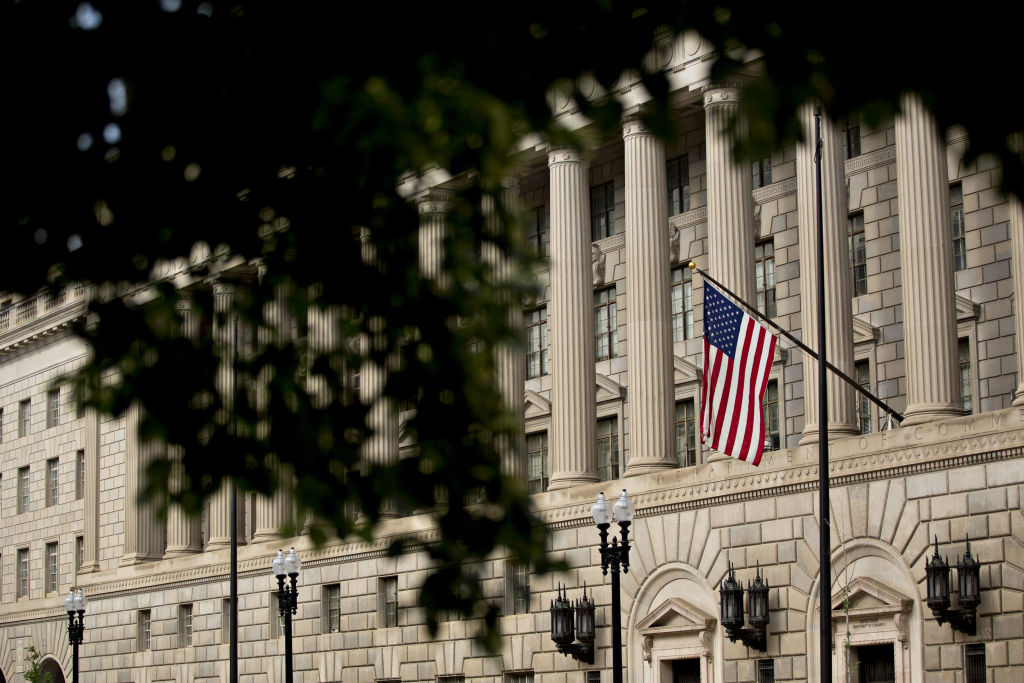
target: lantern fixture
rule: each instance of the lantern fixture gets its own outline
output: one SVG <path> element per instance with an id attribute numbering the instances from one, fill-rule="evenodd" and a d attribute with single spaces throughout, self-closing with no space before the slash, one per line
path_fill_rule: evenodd
<path id="1" fill-rule="evenodd" d="M 551 637 L 559 652 L 566 656 L 571 656 L 578 661 L 590 664 L 594 664 L 595 618 L 595 605 L 592 599 L 588 598 L 585 585 L 582 599 L 576 601 L 575 606 L 568 600 L 565 585 L 558 584 L 557 594 L 550 607 L 551 623 Z M 574 642 L 578 638 L 579 642 Z"/>
<path id="2" fill-rule="evenodd" d="M 927 603 L 939 625 L 948 622 L 953 629 L 968 635 L 976 635 L 976 611 L 980 601 L 980 563 L 971 555 L 969 537 L 967 539 L 964 555 L 957 560 L 958 584 L 958 608 L 951 608 L 950 587 L 950 566 L 948 560 L 940 556 L 936 534 L 934 542 L 935 552 L 931 558 L 926 560 Z"/>
<path id="3" fill-rule="evenodd" d="M 721 611 L 721 622 L 728 638 L 733 642 L 740 640 L 747 646 L 763 652 L 767 651 L 766 636 L 766 629 L 769 622 L 769 584 L 761 577 L 758 564 L 757 569 L 753 583 L 748 582 L 747 595 L 747 606 L 751 628 L 743 628 L 744 621 L 743 586 L 735 577 L 734 568 L 730 561 L 727 576 L 720 587 Z"/>
<path id="4" fill-rule="evenodd" d="M 79 649 L 84 640 L 84 633 L 85 627 L 84 623 L 87 601 L 82 588 L 78 588 L 76 594 L 72 587 L 65 599 L 64 603 L 68 618 L 68 631 L 69 643 L 72 647 L 72 683 L 79 683 Z"/>
<path id="5" fill-rule="evenodd" d="M 292 645 L 292 616 L 297 614 L 298 598 L 297 580 L 301 567 L 301 561 L 293 546 L 286 557 L 280 549 L 271 564 L 271 569 L 277 581 L 278 589 L 277 593 L 279 613 L 284 623 L 285 655 L 284 667 L 285 671 L 285 683 L 292 683 L 293 678 Z M 286 583 L 286 576 L 290 584 Z"/>

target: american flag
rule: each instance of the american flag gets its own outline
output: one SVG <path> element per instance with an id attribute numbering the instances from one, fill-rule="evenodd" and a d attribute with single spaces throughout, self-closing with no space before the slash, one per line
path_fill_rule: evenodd
<path id="1" fill-rule="evenodd" d="M 703 378 L 701 406 L 701 442 L 720 452 L 755 465 L 759 464 L 764 448 L 765 424 L 761 405 L 773 359 L 775 337 L 762 325 L 726 298 L 709 282 L 704 286 L 704 311 Z"/>

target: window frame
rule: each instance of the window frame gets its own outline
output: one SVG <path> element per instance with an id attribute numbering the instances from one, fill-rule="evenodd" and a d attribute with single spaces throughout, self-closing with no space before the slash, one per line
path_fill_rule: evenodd
<path id="1" fill-rule="evenodd" d="M 774 658 L 764 658 L 756 660 L 755 665 L 755 672 L 757 683 L 774 683 L 775 679 Z"/>
<path id="2" fill-rule="evenodd" d="M 776 270 L 776 264 L 774 248 L 774 239 L 770 237 L 765 239 L 758 240 L 755 244 L 754 258 L 755 272 L 755 285 L 757 310 L 763 315 L 770 319 L 777 316 L 776 284 L 775 274 Z M 767 248 L 771 248 L 771 254 L 767 253 Z M 770 287 L 768 282 L 769 278 L 771 280 Z M 770 275 L 768 264 L 770 263 Z M 760 268 L 761 274 L 757 274 Z M 762 293 L 764 298 L 762 302 Z"/>
<path id="3" fill-rule="evenodd" d="M 863 210 L 849 214 L 847 223 L 848 231 L 848 243 L 852 290 L 852 296 L 856 297 L 868 294 L 867 277 L 866 236 L 864 216 Z M 861 257 L 858 261 L 858 251 L 856 243 L 858 235 L 861 239 L 861 246 L 859 252 Z"/>
<path id="4" fill-rule="evenodd" d="M 16 508 L 17 514 L 23 514 L 30 511 L 30 477 L 31 475 L 30 466 L 26 465 L 17 469 L 17 504 Z"/>
<path id="5" fill-rule="evenodd" d="M 142 609 L 137 611 L 137 651 L 148 651 L 152 649 L 152 611 L 149 609 Z"/>
<path id="6" fill-rule="evenodd" d="M 19 402 L 18 438 L 23 438 L 31 434 L 31 399 L 24 399 Z"/>
<path id="7" fill-rule="evenodd" d="M 524 562 L 520 562 L 514 559 L 508 559 L 505 563 L 505 592 L 506 598 L 505 615 L 531 614 L 531 598 L 530 565 Z"/>
<path id="8" fill-rule="evenodd" d="M 595 428 L 597 460 L 597 472 L 599 481 L 613 481 L 621 478 L 624 465 L 621 449 L 620 428 L 617 415 L 607 417 L 598 417 Z M 600 430 L 602 424 L 609 424 L 613 430 L 606 436 L 609 440 L 609 461 L 606 465 L 602 465 L 601 452 L 601 443 L 602 437 Z M 604 470 L 608 471 L 609 477 L 604 478 Z"/>
<path id="9" fill-rule="evenodd" d="M 953 249 L 953 263 L 954 273 L 967 269 L 966 246 L 966 230 L 963 191 L 961 182 L 956 182 L 949 186 L 950 218 L 950 225 Z"/>
<path id="10" fill-rule="evenodd" d="M 695 338 L 693 328 L 694 318 L 692 271 L 688 267 L 679 266 L 671 269 L 671 295 L 670 299 L 671 313 L 672 337 L 673 343 L 677 343 Z M 677 310 L 677 300 L 679 305 Z"/>
<path id="11" fill-rule="evenodd" d="M 539 258 L 547 258 L 549 254 L 549 216 L 546 204 L 542 204 L 526 211 L 525 222 L 525 232 L 527 242 Z"/>
<path id="12" fill-rule="evenodd" d="M 770 155 L 751 162 L 752 189 L 758 189 L 772 184 L 772 168 Z"/>
<path id="13" fill-rule="evenodd" d="M 761 403 L 763 412 L 765 427 L 765 439 L 770 438 L 771 434 L 770 428 L 769 406 L 772 405 L 769 401 L 771 387 L 774 385 L 776 389 L 776 398 L 774 403 L 775 407 L 778 441 L 777 447 L 773 444 L 772 448 L 766 448 L 764 452 L 782 450 L 785 446 L 785 430 L 783 429 L 784 419 L 782 413 L 782 406 L 784 401 L 781 397 L 784 390 L 784 386 L 779 378 L 770 376 L 766 385 L 764 396 Z"/>
<path id="14" fill-rule="evenodd" d="M 193 603 L 184 603 L 178 605 L 178 648 L 193 647 Z"/>
<path id="15" fill-rule="evenodd" d="M 30 560 L 31 562 L 30 549 L 27 547 L 17 549 L 16 554 L 16 583 L 15 590 L 16 598 L 28 598 L 31 590 L 30 579 Z"/>
<path id="16" fill-rule="evenodd" d="M 80 500 L 84 498 L 85 492 L 85 471 L 86 467 L 85 458 L 85 449 L 79 449 L 76 453 L 75 489 L 75 500 Z"/>
<path id="17" fill-rule="evenodd" d="M 698 446 L 699 439 L 696 432 L 696 428 L 698 424 L 697 409 L 697 401 L 693 396 L 674 401 L 674 420 L 676 448 L 676 454 L 680 467 L 690 467 L 698 464 L 700 450 Z M 680 440 L 680 426 L 689 424 L 689 436 L 693 443 L 693 462 L 688 462 L 689 448 L 685 454 L 681 453 L 679 448 Z M 686 405 L 690 406 L 691 415 L 686 419 L 685 412 Z M 684 410 L 683 420 L 680 420 L 680 407 Z"/>
<path id="18" fill-rule="evenodd" d="M 987 650 L 985 642 L 978 643 L 965 643 L 963 646 L 963 667 L 964 683 L 986 683 L 987 677 L 987 663 L 986 658 Z"/>
<path id="19" fill-rule="evenodd" d="M 84 540 L 84 536 L 80 535 L 75 537 L 75 568 L 76 574 L 81 569 L 84 564 L 84 557 L 85 551 Z"/>
<path id="20" fill-rule="evenodd" d="M 666 176 L 668 211 L 669 217 L 681 214 L 689 211 L 691 207 L 690 192 L 690 183 L 688 154 L 683 154 L 666 160 Z M 673 163 L 676 167 L 676 183 L 672 181 Z M 672 194 L 678 191 L 678 198 Z"/>
<path id="21" fill-rule="evenodd" d="M 57 505 L 59 501 L 59 457 L 51 458 L 46 461 L 46 484 L 45 503 L 46 507 L 51 507 Z"/>
<path id="22" fill-rule="evenodd" d="M 616 235 L 615 214 L 614 180 L 595 184 L 590 186 L 589 196 L 590 200 L 590 221 L 592 241 L 596 241 Z M 604 198 L 603 207 L 599 205 L 598 193 L 603 193 Z M 604 231 L 600 227 L 599 222 L 602 217 L 605 221 Z"/>
<path id="23" fill-rule="evenodd" d="M 855 397 L 856 404 L 855 417 L 858 431 L 862 436 L 874 432 L 874 404 L 863 394 L 856 392 Z M 870 358 L 854 358 L 854 380 L 869 392 L 874 393 L 873 386 L 872 364 Z M 866 369 L 866 382 L 860 376 L 861 368 Z"/>
<path id="24" fill-rule="evenodd" d="M 60 388 L 47 391 L 46 412 L 46 429 L 54 428 L 59 425 L 60 412 L 59 408 L 60 398 Z"/>
<path id="25" fill-rule="evenodd" d="M 379 613 L 381 628 L 393 628 L 399 626 L 399 600 L 398 579 L 397 575 L 379 577 L 378 584 Z M 390 595 L 392 588 L 394 593 L 394 597 L 392 600 Z"/>
<path id="26" fill-rule="evenodd" d="M 843 159 L 846 161 L 861 155 L 861 132 L 858 118 L 854 117 L 848 117 L 842 124 L 840 131 L 842 146 Z"/>
<path id="27" fill-rule="evenodd" d="M 527 464 L 526 473 L 527 479 L 526 483 L 528 493 L 542 493 L 546 491 L 550 482 L 549 435 L 547 429 L 526 434 L 526 444 Z M 532 455 L 538 452 L 540 461 L 540 477 L 533 477 L 533 462 Z M 531 440 L 535 438 L 539 440 L 540 446 L 539 450 L 532 450 Z M 539 481 L 539 485 L 535 491 L 532 484 Z"/>
<path id="28" fill-rule="evenodd" d="M 533 379 L 550 374 L 550 340 L 548 330 L 547 305 L 544 305 L 527 310 L 524 315 L 526 328 L 526 343 L 527 347 L 526 360 L 526 379 Z M 536 373 L 534 369 L 534 357 L 536 361 Z M 536 340 L 536 348 L 533 346 Z"/>
<path id="29" fill-rule="evenodd" d="M 321 633 L 341 633 L 341 618 L 340 604 L 341 598 L 340 583 L 324 584 L 321 590 L 322 610 Z"/>
<path id="30" fill-rule="evenodd" d="M 594 339 L 595 361 L 602 361 L 618 357 L 618 346 L 617 329 L 618 325 L 617 310 L 617 287 L 613 285 L 594 290 Z M 602 337 L 607 337 L 607 354 L 601 355 L 601 341 Z M 599 314 L 603 309 L 605 312 L 603 320 L 604 324 L 603 329 L 600 327 Z M 607 296 L 607 300 L 601 301 L 602 296 Z"/>
<path id="31" fill-rule="evenodd" d="M 44 594 L 56 593 L 59 589 L 59 545 L 57 541 L 46 542 L 44 549 L 44 558 L 45 562 L 44 571 Z"/>

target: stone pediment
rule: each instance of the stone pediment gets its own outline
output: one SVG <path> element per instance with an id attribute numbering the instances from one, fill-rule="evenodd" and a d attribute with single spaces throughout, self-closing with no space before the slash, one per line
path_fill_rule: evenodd
<path id="1" fill-rule="evenodd" d="M 700 367 L 678 356 L 673 356 L 674 366 L 674 385 L 687 384 L 700 381 L 702 372 Z"/>
<path id="2" fill-rule="evenodd" d="M 606 376 L 596 372 L 596 402 L 599 403 L 612 400 L 621 400 L 625 395 L 625 389 L 620 384 Z"/>
<path id="3" fill-rule="evenodd" d="M 526 389 L 524 399 L 524 414 L 526 419 L 550 415 L 551 410 L 551 406 L 549 401 L 539 394 Z"/>
<path id="4" fill-rule="evenodd" d="M 853 341 L 854 345 L 869 344 L 876 342 L 879 337 L 879 329 L 868 321 L 858 316 L 853 316 Z"/>
<path id="5" fill-rule="evenodd" d="M 857 618 L 890 615 L 909 612 L 913 603 L 912 599 L 876 580 L 864 577 L 858 577 L 850 582 L 846 597 L 842 589 L 832 594 L 832 614 L 834 620 L 846 618 L 845 602 L 848 598 L 850 617 Z"/>
<path id="6" fill-rule="evenodd" d="M 709 615 L 681 598 L 669 598 L 662 603 L 637 624 L 636 629 L 645 636 L 653 636 L 661 634 L 674 634 L 707 631 L 713 628 L 717 618 Z"/>

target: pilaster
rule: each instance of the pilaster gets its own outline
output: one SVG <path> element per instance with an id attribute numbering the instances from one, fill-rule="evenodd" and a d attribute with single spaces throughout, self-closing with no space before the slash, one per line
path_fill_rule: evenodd
<path id="1" fill-rule="evenodd" d="M 907 95 L 901 101 L 902 111 L 896 118 L 897 180 L 900 232 L 900 255 L 903 305 L 904 346 L 906 359 L 907 405 L 903 427 L 962 414 L 958 373 L 955 301 L 946 150 L 931 115 L 917 96 Z"/>
<path id="2" fill-rule="evenodd" d="M 1015 391 L 1012 406 L 1024 406 L 1024 206 L 1019 198 L 1010 197 L 1010 226 L 1012 252 L 1011 256 L 1014 299 L 1014 314 L 1016 346 L 1016 367 L 1018 383 Z"/>
<path id="3" fill-rule="evenodd" d="M 597 481 L 594 327 L 588 183 L 588 164 L 577 150 L 559 149 L 549 153 L 551 219 L 550 228 L 551 293 L 549 319 L 552 368 L 550 456 L 551 462 L 550 490 L 568 488 L 579 484 Z"/>
<path id="4" fill-rule="evenodd" d="M 123 566 L 163 558 L 166 537 L 164 526 L 156 517 L 155 504 L 142 496 L 145 487 L 147 466 L 157 457 L 158 445 L 140 440 L 139 429 L 142 418 L 142 409 L 136 400 L 128 409 L 125 422 L 125 531 L 124 551 L 119 563 Z"/>

